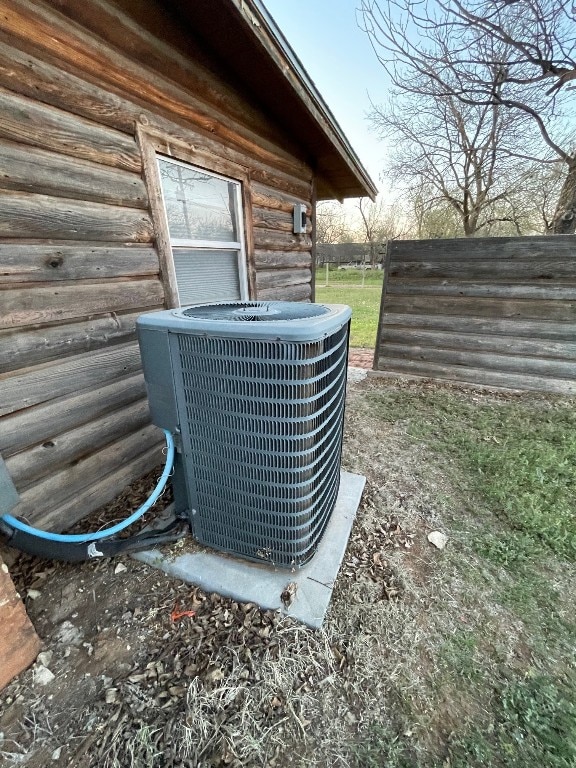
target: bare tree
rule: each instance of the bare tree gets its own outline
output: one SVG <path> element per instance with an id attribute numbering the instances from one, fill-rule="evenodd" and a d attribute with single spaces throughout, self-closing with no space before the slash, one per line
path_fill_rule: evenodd
<path id="1" fill-rule="evenodd" d="M 576 145 L 569 123 L 574 117 L 573 82 L 576 78 L 576 30 L 574 5 L 568 0 L 359 0 L 363 23 L 375 50 L 396 88 L 404 93 L 421 95 L 424 83 L 428 95 L 462 105 L 462 109 L 501 108 L 521 117 L 524 127 L 530 125 L 538 134 L 542 150 L 533 154 L 532 142 L 525 148 L 522 133 L 510 154 L 536 161 L 550 161 L 550 155 L 565 165 L 565 177 L 550 229 L 553 233 L 573 233 L 576 228 Z"/>
<path id="2" fill-rule="evenodd" d="M 451 238 L 461 236 L 462 232 L 462 221 L 460 215 L 446 199 L 427 183 L 422 181 L 407 191 L 406 200 L 409 206 L 409 215 L 413 226 L 409 236 L 418 239 Z"/>
<path id="3" fill-rule="evenodd" d="M 334 244 L 352 241 L 350 226 L 344 207 L 340 203 L 333 201 L 324 201 L 317 204 L 316 213 L 316 235 L 318 243 Z"/>
<path id="4" fill-rule="evenodd" d="M 436 85 L 421 78 L 420 92 L 394 92 L 387 108 L 375 107 L 371 115 L 372 122 L 381 134 L 389 138 L 393 147 L 389 172 L 401 187 L 408 187 L 409 196 L 414 196 L 414 191 L 425 187 L 434 200 L 447 202 L 460 222 L 460 233 L 470 237 L 482 231 L 488 233 L 500 222 L 514 222 L 515 207 L 509 204 L 523 189 L 532 171 L 531 164 L 518 160 L 516 150 L 519 133 L 527 138 L 525 119 L 496 105 L 465 105 L 453 96 L 435 93 Z"/>
<path id="5" fill-rule="evenodd" d="M 388 204 L 382 199 L 372 202 L 366 198 L 360 198 L 356 206 L 359 216 L 359 235 L 369 246 L 370 264 L 373 269 L 382 258 L 387 243 L 391 240 L 397 239 L 408 234 L 408 227 L 406 223 L 406 217 L 400 215 L 395 205 Z"/>

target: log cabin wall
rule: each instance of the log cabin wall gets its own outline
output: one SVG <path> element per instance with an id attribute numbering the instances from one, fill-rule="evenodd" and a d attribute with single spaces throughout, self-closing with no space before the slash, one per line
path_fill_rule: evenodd
<path id="1" fill-rule="evenodd" d="M 379 371 L 461 381 L 476 384 L 566 394 L 576 394 L 576 239 L 572 236 L 558 236 L 410 241 L 396 241 L 389 244 L 374 365 Z"/>
<path id="2" fill-rule="evenodd" d="M 143 169 L 146 153 L 159 147 L 172 156 L 243 180 L 249 277 L 252 297 L 309 301 L 311 294 L 311 237 L 292 234 L 292 206 L 301 201 L 311 214 L 313 175 L 275 124 L 234 90 L 204 52 L 186 56 L 181 52 L 190 42 L 163 9 L 151 2 L 130 2 L 131 15 L 112 2 L 59 0 L 49 3 L 1 0 L 0 27 L 0 451 L 22 499 L 13 512 L 36 524 L 60 531 L 116 496 L 126 485 L 162 462 L 162 433 L 150 424 L 134 326 L 138 314 L 171 305 L 169 276 L 159 254 L 154 205 Z M 158 38 L 146 27 L 155 25 L 160 31 Z"/>

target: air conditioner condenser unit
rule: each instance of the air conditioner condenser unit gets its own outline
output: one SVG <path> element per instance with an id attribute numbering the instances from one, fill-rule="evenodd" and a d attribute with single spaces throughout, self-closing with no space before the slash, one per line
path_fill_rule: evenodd
<path id="1" fill-rule="evenodd" d="M 153 423 L 173 433 L 178 448 L 173 478 L 176 512 L 189 518 L 192 532 L 198 543 L 251 560 L 288 568 L 304 565 L 314 554 L 331 515 L 338 494 L 346 382 L 350 309 L 345 306 L 271 301 L 222 303 L 148 313 L 137 318 L 137 331 Z"/>

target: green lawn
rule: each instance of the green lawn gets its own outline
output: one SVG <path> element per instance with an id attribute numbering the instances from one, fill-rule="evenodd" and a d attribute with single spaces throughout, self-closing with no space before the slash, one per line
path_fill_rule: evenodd
<path id="1" fill-rule="evenodd" d="M 383 275 L 381 271 L 366 271 L 364 275 L 364 285 L 362 285 L 362 273 L 361 269 L 339 270 L 329 270 L 328 282 L 326 286 L 326 273 L 324 268 L 318 267 L 316 277 L 316 301 L 324 303 L 343 304 L 349 305 L 353 310 L 350 345 L 354 347 L 368 347 L 373 348 L 375 344 L 382 287 Z"/>
<path id="2" fill-rule="evenodd" d="M 573 400 L 528 394 L 517 396 L 470 393 L 428 384 L 396 385 L 379 384 L 367 393 L 371 417 L 381 424 L 382 435 L 390 425 L 402 425 L 406 439 L 423 448 L 430 464 L 442 465 L 446 486 L 460 497 L 460 504 L 445 499 L 444 525 L 452 539 L 445 554 L 446 571 L 441 578 L 443 600 L 448 601 L 460 626 L 447 631 L 441 618 L 443 611 L 437 604 L 419 653 L 436 661 L 427 686 L 407 676 L 406 689 L 399 696 L 409 732 L 416 722 L 425 734 L 431 711 L 447 702 L 461 701 L 462 713 L 444 733 L 439 726 L 440 754 L 385 764 L 400 768 L 412 764 L 469 768 L 569 768 L 576 766 L 576 681 L 574 604 L 570 586 L 576 559 L 576 523 L 573 506 L 576 492 L 576 419 Z M 406 756 L 414 746 L 414 740 L 405 747 Z"/>

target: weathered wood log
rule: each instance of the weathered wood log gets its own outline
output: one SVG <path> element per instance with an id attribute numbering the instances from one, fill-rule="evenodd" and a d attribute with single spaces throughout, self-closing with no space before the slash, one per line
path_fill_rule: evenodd
<path id="1" fill-rule="evenodd" d="M 9 330 L 0 331 L 0 348 L 2 352 L 0 359 L 0 373 L 5 373 L 57 359 L 98 349 L 110 344 L 124 343 L 134 339 L 136 319 L 141 312 L 125 314 L 112 313 L 74 323 L 51 325 L 38 329 L 29 329 L 17 331 Z"/>
<path id="2" fill-rule="evenodd" d="M 40 508 L 36 509 L 31 517 L 33 523 L 45 529 L 60 531 L 67 529 L 84 517 L 115 498 L 130 484 L 156 467 L 159 467 L 159 475 L 164 458 L 161 451 L 163 443 L 159 442 L 150 447 L 142 446 L 145 450 L 136 455 L 132 459 L 128 459 L 121 465 L 115 464 L 118 460 L 118 456 L 113 453 L 111 464 L 115 469 L 107 475 L 95 474 L 96 479 L 92 484 L 55 508 L 48 510 Z M 162 504 L 160 499 L 157 507 L 162 510 Z"/>
<path id="3" fill-rule="evenodd" d="M 286 252 L 278 251 L 268 251 L 259 249 L 255 251 L 255 264 L 257 269 L 279 269 L 302 268 L 310 268 L 312 263 L 311 253 L 307 251 Z"/>
<path id="4" fill-rule="evenodd" d="M 496 298 L 511 299 L 554 300 L 576 300 L 576 278 L 573 285 L 567 284 L 551 285 L 549 280 L 533 280 L 530 284 L 492 281 L 482 283 L 466 282 L 454 279 L 442 281 L 431 279 L 396 279 L 392 277 L 387 282 L 387 293 L 391 295 L 438 296 L 491 297 Z"/>
<path id="5" fill-rule="evenodd" d="M 34 629 L 27 615 L 22 601 L 15 588 L 9 575 L 8 568 L 0 557 L 0 625 L 3 629 L 0 633 L 0 691 L 15 677 L 32 664 L 41 648 L 41 642 Z"/>
<path id="6" fill-rule="evenodd" d="M 271 185 L 277 185 L 288 193 L 298 196 L 305 196 L 309 190 L 310 184 L 301 178 L 286 173 L 253 157 L 229 150 L 226 145 L 215 142 L 205 142 L 195 129 L 179 126 L 175 123 L 166 122 L 166 127 L 161 130 L 157 128 L 158 119 L 154 114 L 151 118 L 145 117 L 144 127 L 147 136 L 153 140 L 157 152 L 198 166 L 240 181 L 251 182 L 256 179 Z"/>
<path id="7" fill-rule="evenodd" d="M 13 283 L 46 282 L 91 279 L 101 279 L 157 275 L 159 271 L 158 254 L 151 245 L 137 245 L 111 246 L 99 244 L 81 243 L 42 244 L 10 242 L 12 243 L 0 243 L 0 279 L 4 284 Z"/>
<path id="8" fill-rule="evenodd" d="M 487 352 L 492 352 L 503 355 L 559 359 L 570 361 L 576 366 L 576 341 L 568 342 L 551 341 L 547 338 L 534 339 L 497 335 L 476 335 L 471 333 L 424 330 L 417 328 L 382 326 L 379 349 L 383 355 L 388 344 L 407 344 L 419 346 L 429 346 L 435 348 Z M 576 339 L 576 326 L 575 324 L 573 339 Z"/>
<path id="9" fill-rule="evenodd" d="M 121 206 L 147 209 L 148 203 L 145 186 L 139 175 L 76 158 L 10 142 L 0 141 L 0 189 L 31 192 L 73 199 L 84 200 Z"/>
<path id="10" fill-rule="evenodd" d="M 53 11 L 22 0 L 15 2 L 5 0 L 0 28 L 17 40 L 17 46 L 24 50 L 40 50 L 48 60 L 59 61 L 62 67 L 74 73 L 80 73 L 90 81 L 105 84 L 111 89 L 139 102 L 143 101 L 172 120 L 195 124 L 203 131 L 231 144 L 266 163 L 281 165 L 286 172 L 302 177 L 302 166 L 297 165 L 293 156 L 284 157 L 279 143 L 271 143 L 264 137 L 263 132 L 255 133 L 245 126 L 246 119 L 239 123 L 227 112 L 222 112 L 196 97 L 193 91 L 185 90 L 163 75 L 156 74 L 148 67 L 145 72 L 141 64 L 133 61 L 113 48 L 56 15 Z M 222 83 L 218 80 L 210 87 L 220 89 Z"/>
<path id="11" fill-rule="evenodd" d="M 25 451 L 20 452 L 6 459 L 6 466 L 19 493 L 36 484 L 37 479 L 49 474 L 54 474 L 69 465 L 130 433 L 140 430 L 150 422 L 148 402 L 144 399 L 130 404 L 119 412 L 107 413 L 98 419 L 94 419 L 70 431 L 64 432 Z"/>
<path id="12" fill-rule="evenodd" d="M 528 357 L 518 354 L 503 354 L 487 353 L 465 349 L 448 349 L 412 344 L 410 339 L 406 339 L 404 344 L 391 343 L 387 342 L 379 345 L 380 358 L 388 356 L 395 359 L 404 359 L 427 363 L 444 364 L 452 366 L 458 365 L 487 370 L 497 370 L 515 373 L 526 373 L 530 375 L 549 376 L 568 380 L 572 379 L 576 380 L 576 361 L 545 359 L 534 357 Z"/>
<path id="13" fill-rule="evenodd" d="M 381 316 L 381 324 L 383 329 L 387 326 L 394 326 L 405 328 L 408 335 L 413 328 L 430 329 L 459 332 L 463 334 L 486 334 L 519 337 L 538 338 L 570 342 L 576 338 L 576 325 L 572 322 L 552 322 L 545 320 L 503 319 L 487 317 L 461 317 L 457 319 L 450 315 L 432 315 L 393 313 L 385 311 Z"/>
<path id="14" fill-rule="evenodd" d="M 309 282 L 287 287 L 281 287 L 262 289 L 258 291 L 257 298 L 263 300 L 292 301 L 309 301 L 311 296 L 311 284 Z"/>
<path id="15" fill-rule="evenodd" d="M 137 343 L 128 343 L 68 358 L 58 363 L 44 365 L 13 376 L 0 378 L 0 416 L 63 397 L 70 394 L 99 387 L 116 379 L 123 378 L 140 370 L 140 357 Z M 5 425 L 3 421 L 3 434 Z"/>
<path id="16" fill-rule="evenodd" d="M 2 311 L 0 318 L 0 328 L 12 328 L 41 323 L 47 323 L 113 312 L 127 311 L 139 308 L 144 309 L 163 306 L 164 293 L 162 285 L 158 279 L 124 280 L 80 284 L 68 283 L 45 286 L 37 286 L 9 289 L 0 292 L 0 304 Z"/>
<path id="17" fill-rule="evenodd" d="M 88 1 L 79 11 L 63 0 L 47 5 L 21 0 L 7 0 L 0 18 L 0 171 L 6 169 L 0 188 L 0 239 L 0 269 L 6 276 L 0 300 L 9 329 L 0 333 L 0 342 L 11 358 L 0 378 L 0 416 L 3 412 L 0 445 L 31 507 L 49 493 L 58 508 L 36 511 L 45 521 L 58 520 L 56 527 L 67 526 L 118 493 L 126 483 L 152 466 L 154 451 L 131 435 L 139 421 L 125 420 L 124 409 L 136 419 L 145 418 L 145 401 L 134 402 L 135 392 L 143 393 L 139 356 L 131 339 L 136 312 L 157 306 L 164 293 L 157 277 L 160 265 L 153 247 L 140 249 L 139 266 L 116 244 L 150 243 L 157 230 L 144 212 L 148 203 L 139 177 L 141 158 L 133 139 L 137 122 L 163 135 L 160 151 L 242 181 L 247 227 L 248 259 L 254 296 L 256 285 L 252 206 L 252 183 L 262 186 L 263 275 L 259 285 L 276 298 L 307 300 L 310 295 L 310 238 L 291 235 L 291 210 L 294 202 L 309 203 L 312 173 L 270 118 L 253 110 L 233 88 L 220 88 L 219 76 L 190 62 L 189 51 L 164 57 L 162 32 L 148 25 L 149 4 L 141 3 L 142 17 L 124 29 L 124 12 L 105 0 Z M 112 441 L 132 446 L 125 454 L 106 453 Z M 5 252 L 19 237 L 16 247 L 30 245 L 30 254 Z M 60 477 L 59 488 L 43 485 L 55 471 Z M 286 283 L 281 270 L 301 272 Z M 111 30 L 108 18 L 119 18 L 121 23 Z M 68 21 L 53 7 L 57 4 L 72 19 Z M 114 212 L 122 207 L 130 222 Z"/>
<path id="18" fill-rule="evenodd" d="M 158 73 L 172 84 L 177 84 L 196 101 L 200 97 L 204 110 L 211 109 L 216 120 L 225 116 L 228 121 L 243 126 L 256 140 L 264 138 L 267 144 L 274 140 L 275 150 L 288 162 L 295 163 L 294 158 L 298 151 L 296 146 L 290 146 L 291 139 L 278 131 L 263 112 L 239 97 L 238 93 L 228 81 L 218 75 L 218 69 L 202 44 L 195 43 L 194 37 L 188 34 L 182 18 L 178 24 L 168 17 L 162 9 L 147 0 L 131 2 L 129 16 L 123 9 L 104 0 L 85 1 L 81 8 L 67 0 L 56 0 L 55 5 L 76 25 L 81 24 L 90 33 L 93 40 L 98 39 L 116 51 L 129 51 L 130 58 L 139 68 L 143 66 Z"/>
<path id="19" fill-rule="evenodd" d="M 78 240 L 116 242 L 152 242 L 154 235 L 152 223 L 147 212 L 141 210 L 21 192 L 0 192 L 0 237 L 27 239 L 40 238 L 60 240 Z"/>
<path id="20" fill-rule="evenodd" d="M 121 378 L 110 383 L 104 382 L 95 382 L 94 387 L 77 394 L 73 390 L 62 397 L 28 408 L 21 410 L 3 418 L 0 433 L 0 452 L 5 458 L 36 444 L 55 441 L 58 435 L 114 412 L 121 414 L 123 409 L 146 396 L 143 374 L 137 374 Z M 4 382 L 0 380 L 0 393 Z"/>
<path id="21" fill-rule="evenodd" d="M 156 447 L 158 464 L 162 462 L 162 453 L 160 449 L 162 434 L 154 425 L 148 425 L 111 443 L 79 460 L 73 465 L 66 468 L 41 480 L 20 494 L 20 500 L 13 510 L 12 514 L 23 517 L 32 521 L 56 511 L 67 503 L 74 508 L 77 503 L 77 497 L 85 491 L 98 484 L 103 477 L 128 463 L 151 448 Z M 80 518 L 86 514 L 86 510 L 79 510 Z"/>
<path id="22" fill-rule="evenodd" d="M 311 238 L 307 235 L 299 235 L 290 233 L 276 232 L 264 229 L 255 229 L 254 236 L 255 250 L 277 250 L 285 252 L 290 251 L 304 251 L 311 252 L 312 244 Z"/>
<path id="23" fill-rule="evenodd" d="M 70 73 L 58 66 L 51 64 L 44 58 L 26 51 L 22 41 L 18 41 L 3 33 L 0 42 L 0 86 L 6 90 L 87 119 L 94 122 L 132 135 L 135 118 L 126 107 L 127 102 L 119 96 Z"/>
<path id="24" fill-rule="evenodd" d="M 291 286 L 299 284 L 309 284 L 311 276 L 309 269 L 298 270 L 294 269 L 288 270 L 277 270 L 264 271 L 262 270 L 257 272 L 256 279 L 258 293 L 260 296 L 262 290 L 277 288 L 288 288 Z"/>
<path id="25" fill-rule="evenodd" d="M 479 369 L 456 365 L 452 366 L 420 361 L 399 359 L 381 356 L 378 361 L 378 371 L 388 372 L 392 374 L 409 375 L 427 378 L 437 378 L 461 382 L 465 382 L 487 386 L 572 395 L 576 395 L 576 382 L 549 377 L 540 377 L 528 373 L 521 374 Z"/>
<path id="26" fill-rule="evenodd" d="M 386 311 L 397 313 L 407 313 L 436 315 L 440 314 L 454 316 L 456 329 L 458 318 L 465 316 L 485 316 L 491 318 L 535 319 L 576 322 L 576 301 L 549 301 L 493 299 L 489 298 L 418 296 L 396 296 L 388 294 L 386 302 Z"/>
<path id="27" fill-rule="evenodd" d="M 75 158 L 79 158 L 137 173 L 141 170 L 140 161 L 134 140 L 124 134 L 61 110 L 41 104 L 34 100 L 0 89 L 0 138 L 36 147 L 40 146 L 45 149 Z"/>
<path id="28" fill-rule="evenodd" d="M 310 205 L 309 198 L 311 187 L 311 181 L 307 180 L 311 177 L 311 172 L 304 174 L 298 178 L 280 170 L 275 170 L 273 164 L 266 165 L 262 163 L 255 162 L 250 160 L 250 175 L 251 179 L 261 182 L 268 186 L 275 186 L 281 188 L 287 194 L 293 195 L 297 198 L 303 198 L 308 201 L 307 204 Z"/>
<path id="29" fill-rule="evenodd" d="M 543 257 L 542 259 L 518 260 L 482 259 L 455 261 L 444 260 L 408 261 L 391 261 L 389 273 L 390 281 L 400 278 L 441 278 L 455 280 L 504 280 L 520 282 L 530 280 L 576 280 L 576 270 L 574 257 L 561 259 Z"/>
<path id="30" fill-rule="evenodd" d="M 236 177 L 233 168 L 251 168 L 252 179 L 261 179 L 294 195 L 296 201 L 304 201 L 309 193 L 310 183 L 302 181 L 300 173 L 283 173 L 273 161 L 268 165 L 257 158 L 249 158 L 246 153 L 229 143 L 221 140 L 184 120 L 176 122 L 151 111 L 136 100 L 131 101 L 50 64 L 0 41 L 0 86 L 47 104 L 132 135 L 134 131 L 134 125 L 140 122 L 164 139 L 164 152 L 178 156 L 184 146 L 196 157 L 196 164 L 203 165 L 207 158 L 216 159 L 222 164 L 219 172 Z M 194 157 L 187 157 L 188 161 L 194 162 Z M 50 147 L 63 152 L 64 148 Z M 304 178 L 311 174 L 308 169 Z M 35 144 L 32 133 L 30 139 Z"/>
<path id="31" fill-rule="evenodd" d="M 292 214 L 293 210 L 295 204 L 303 204 L 307 206 L 307 216 L 311 217 L 311 211 L 309 195 L 305 196 L 305 198 L 299 199 L 273 187 L 268 186 L 254 181 L 252 185 L 254 205 L 260 207 Z"/>
<path id="32" fill-rule="evenodd" d="M 408 261 L 414 262 L 435 260 L 442 261 L 450 260 L 468 263 L 472 259 L 486 260 L 488 253 L 490 258 L 500 261 L 525 260 L 525 259 L 538 261 L 550 259 L 574 258 L 576 254 L 576 245 L 571 237 L 545 235 L 546 236 L 477 238 L 460 238 L 441 240 L 435 239 L 429 240 L 391 241 L 389 245 L 393 263 Z"/>

